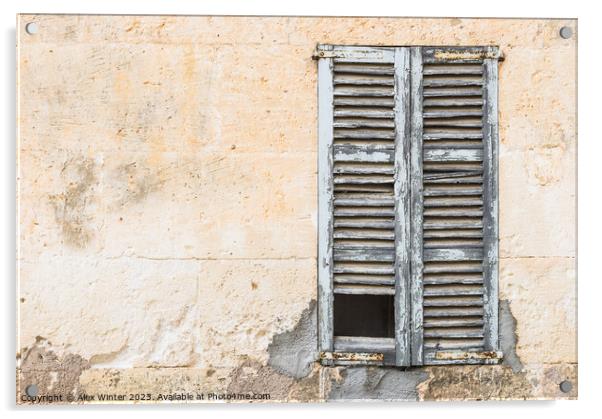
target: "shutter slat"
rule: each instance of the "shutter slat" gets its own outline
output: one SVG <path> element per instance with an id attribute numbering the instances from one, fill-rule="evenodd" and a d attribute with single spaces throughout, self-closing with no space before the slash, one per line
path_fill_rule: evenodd
<path id="1" fill-rule="evenodd" d="M 444 339 L 429 338 L 431 339 L 425 339 L 424 346 L 425 350 L 430 350 L 434 349 L 439 350 L 462 349 L 468 352 L 471 351 L 484 351 L 484 343 L 483 339 L 475 339 L 471 340 L 467 339 L 461 340 L 453 340 L 451 341 Z"/>
<path id="2" fill-rule="evenodd" d="M 344 97 L 336 97 L 334 100 L 334 106 L 361 107 L 389 108 L 389 111 L 394 105 L 394 99 L 387 97 L 354 97 L 350 98 Z"/>
<path id="3" fill-rule="evenodd" d="M 427 187 L 423 194 L 426 197 L 454 196 L 478 196 L 482 195 L 483 191 L 482 187 L 476 187 L 468 188 L 468 187 L 457 189 L 456 188 L 450 189 L 430 189 Z"/>
<path id="4" fill-rule="evenodd" d="M 336 247 L 334 249 L 334 258 L 335 262 L 339 261 L 362 262 L 394 262 L 394 248 L 385 249 L 377 248 L 353 249 L 340 249 Z"/>
<path id="5" fill-rule="evenodd" d="M 376 77 L 366 78 L 361 78 L 345 76 L 334 76 L 334 85 L 345 85 L 368 86 L 393 86 L 394 82 L 393 78 L 389 77 L 384 77 L 380 78 Z"/>
<path id="6" fill-rule="evenodd" d="M 343 108 L 339 108 L 335 106 L 334 114 L 335 118 L 341 118 L 345 117 L 350 118 L 365 118 L 388 119 L 392 119 L 394 116 L 394 112 L 389 109 L 371 109 Z M 365 99 L 357 99 L 358 106 L 360 106 L 359 103 Z M 351 101 L 356 99 L 346 99 Z"/>
<path id="7" fill-rule="evenodd" d="M 434 111 L 424 112 L 422 116 L 426 119 L 441 118 L 449 118 L 472 117 L 482 117 L 482 110 L 470 110 L 456 109 L 458 110 Z"/>
<path id="8" fill-rule="evenodd" d="M 335 129 L 334 134 L 334 139 L 386 139 L 393 140 L 395 137 L 395 132 L 391 130 L 363 129 Z"/>
<path id="9" fill-rule="evenodd" d="M 478 331 L 449 331 L 442 329 L 435 329 L 431 325 L 424 334 L 424 338 L 435 338 L 458 339 L 467 339 L 474 338 L 481 339 L 485 336 L 482 330 Z"/>
<path id="10" fill-rule="evenodd" d="M 452 65 L 449 64 L 445 65 L 426 65 L 423 71 L 423 75 L 427 76 L 430 75 L 483 75 L 483 69 L 482 65 Z"/>
<path id="11" fill-rule="evenodd" d="M 463 249 L 458 248 L 454 249 L 425 249 L 423 253 L 423 259 L 426 261 L 461 261 L 468 260 L 473 261 L 482 260 L 483 256 L 483 251 L 480 249 L 465 248 Z"/>
<path id="12" fill-rule="evenodd" d="M 393 276 L 379 275 L 351 275 L 335 274 L 334 277 L 334 282 L 338 284 L 352 284 L 375 285 L 381 285 L 394 286 L 395 280 Z"/>
<path id="13" fill-rule="evenodd" d="M 334 200 L 334 206 L 368 206 L 372 207 L 393 206 L 394 204 L 394 198 L 383 198 L 376 197 L 372 198 L 338 198 Z"/>
<path id="14" fill-rule="evenodd" d="M 442 230 L 444 229 L 435 230 L 425 229 L 423 236 L 425 239 L 432 238 L 482 238 L 483 234 L 481 229 L 470 230 L 454 229 L 450 229 Z"/>
<path id="15" fill-rule="evenodd" d="M 356 184 L 360 185 L 365 184 L 391 184 L 394 180 L 390 177 L 392 176 L 378 175 L 338 175 L 334 179 L 334 184 Z"/>
<path id="16" fill-rule="evenodd" d="M 392 209 L 373 208 L 369 207 L 351 208 L 344 207 L 340 208 L 335 208 L 334 213 L 335 217 L 394 217 L 394 210 Z"/>
<path id="17" fill-rule="evenodd" d="M 333 123 L 334 128 L 394 128 L 394 122 L 389 120 L 383 119 L 360 119 L 356 118 L 354 119 L 338 119 Z"/>
<path id="18" fill-rule="evenodd" d="M 394 159 L 394 151 L 391 147 L 375 146 L 334 145 L 334 158 L 335 162 L 364 162 L 387 163 L 392 163 Z"/>
<path id="19" fill-rule="evenodd" d="M 465 221 L 455 222 L 452 220 L 445 220 L 445 222 L 438 221 L 438 222 L 429 221 L 425 221 L 424 226 L 424 230 L 450 229 L 454 228 L 459 229 L 482 229 L 482 224 L 481 220 L 476 220 L 469 223 Z"/>
<path id="20" fill-rule="evenodd" d="M 423 124 L 426 130 L 431 127 L 446 128 L 482 128 L 482 121 L 477 119 L 467 120 L 436 118 L 438 119 L 425 119 Z"/>
<path id="21" fill-rule="evenodd" d="M 440 319 L 434 318 L 429 318 L 424 320 L 424 326 L 427 328 L 441 328 L 448 327 L 452 328 L 459 327 L 478 327 L 483 326 L 484 323 L 482 319 L 478 318 L 474 319 L 468 318 L 444 318 Z"/>
<path id="22" fill-rule="evenodd" d="M 439 276 L 425 275 L 423 282 L 424 285 L 448 285 L 452 284 L 467 285 L 478 285 L 483 284 L 483 280 L 481 274 L 477 277 L 468 277 L 469 274 L 465 274 L 460 276 Z"/>
<path id="23" fill-rule="evenodd" d="M 482 296 L 484 291 L 483 291 L 482 287 L 458 287 L 456 286 L 452 288 L 447 288 L 441 289 L 441 287 L 425 287 L 423 294 L 424 297 L 444 297 L 467 296 Z"/>
<path id="24" fill-rule="evenodd" d="M 478 162 L 483 160 L 483 149 L 425 149 L 423 157 L 425 162 L 452 162 L 450 161 L 459 162 Z"/>
<path id="25" fill-rule="evenodd" d="M 371 166 L 367 165 L 359 166 L 349 164 L 349 165 L 338 164 L 333 170 L 333 174 L 383 174 L 394 175 L 394 169 L 391 167 Z"/>
<path id="26" fill-rule="evenodd" d="M 394 73 L 394 69 L 389 65 L 381 65 L 359 64 L 338 64 L 334 70 L 335 74 L 339 73 L 348 74 L 359 74 L 382 75 L 387 75 L 392 76 Z"/>
<path id="27" fill-rule="evenodd" d="M 335 97 L 394 97 L 394 91 L 392 88 L 384 87 L 359 86 L 353 87 L 349 87 L 334 87 L 334 93 Z"/>
<path id="28" fill-rule="evenodd" d="M 360 274 L 389 275 L 394 275 L 394 267 L 380 267 L 348 266 L 343 267 L 341 266 L 336 266 L 332 271 L 336 274 Z"/>
<path id="29" fill-rule="evenodd" d="M 459 132 L 439 132 L 435 133 L 427 133 L 423 134 L 423 138 L 425 141 L 448 140 L 452 139 L 469 140 L 479 140 L 483 138 L 482 132 L 471 132 L 467 133 Z"/>
<path id="30" fill-rule="evenodd" d="M 482 106 L 484 101 L 480 98 L 439 98 L 437 99 L 425 99 L 423 103 L 425 107 L 455 107 L 478 106 Z"/>
<path id="31" fill-rule="evenodd" d="M 424 318 L 454 318 L 477 317 L 482 317 L 484 312 L 482 307 L 449 307 L 445 308 L 435 307 L 425 307 L 424 314 Z"/>
<path id="32" fill-rule="evenodd" d="M 362 221 L 364 220 L 355 221 L 347 220 L 343 221 L 339 220 L 335 220 L 334 227 L 341 228 L 346 228 L 369 229 L 383 229 L 388 230 L 394 228 L 394 221 Z"/>
<path id="33" fill-rule="evenodd" d="M 395 344 L 395 340 L 391 338 L 355 337 L 339 336 L 340 337 L 335 337 L 334 342 L 335 351 L 346 352 L 389 352 L 394 350 Z"/>
<path id="34" fill-rule="evenodd" d="M 482 86 L 483 82 L 482 80 L 473 80 L 451 79 L 447 80 L 431 79 L 425 78 L 423 82 L 423 87 L 455 87 L 478 86 Z"/>
<path id="35" fill-rule="evenodd" d="M 334 291 L 336 294 L 375 295 L 394 295 L 395 291 L 393 286 L 389 285 L 368 285 L 346 284 L 345 285 L 339 284 L 335 284 Z"/>
<path id="36" fill-rule="evenodd" d="M 447 197 L 426 197 L 424 200 L 424 207 L 427 208 L 455 207 L 472 207 L 477 206 L 479 207 L 483 205 L 483 200 L 480 198 L 460 196 L 449 196 Z"/>
<path id="37" fill-rule="evenodd" d="M 352 239 L 375 240 L 383 240 L 390 241 L 394 240 L 394 234 L 388 231 L 375 231 L 361 230 L 357 231 L 353 230 L 349 231 L 341 230 L 337 230 L 333 235 L 335 239 Z"/>
<path id="38" fill-rule="evenodd" d="M 482 89 L 478 87 L 470 87 L 425 87 L 423 93 L 424 98 L 433 97 L 482 97 Z"/>

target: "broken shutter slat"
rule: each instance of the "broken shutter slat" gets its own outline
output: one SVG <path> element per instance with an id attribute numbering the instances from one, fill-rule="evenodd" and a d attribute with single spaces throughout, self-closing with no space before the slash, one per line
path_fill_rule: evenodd
<path id="1" fill-rule="evenodd" d="M 411 229 L 409 221 L 411 217 L 410 198 L 410 106 L 411 102 L 410 89 L 410 53 L 409 48 L 395 48 L 395 124 L 396 128 L 395 149 L 395 184 L 394 188 L 395 204 L 395 265 L 396 269 L 395 282 L 395 365 L 400 366 L 411 366 L 410 329 L 410 299 Z"/>
<path id="2" fill-rule="evenodd" d="M 422 92 L 414 92 L 414 98 L 423 102 L 422 109 L 414 109 L 415 124 L 421 131 L 422 176 L 420 193 L 421 205 L 422 234 L 420 246 L 422 269 L 412 269 L 415 275 L 422 274 L 421 298 L 422 318 L 415 320 L 422 328 L 420 349 L 413 346 L 413 352 L 422 350 L 423 364 L 468 363 L 490 363 L 497 359 L 497 355 L 489 357 L 487 353 L 497 354 L 497 168 L 497 47 L 424 47 L 421 55 L 422 69 L 414 75 L 422 81 Z"/>

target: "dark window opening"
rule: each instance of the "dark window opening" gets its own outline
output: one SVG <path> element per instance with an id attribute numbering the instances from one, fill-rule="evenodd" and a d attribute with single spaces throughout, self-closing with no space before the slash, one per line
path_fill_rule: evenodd
<path id="1" fill-rule="evenodd" d="M 394 307 L 394 295 L 368 295 L 336 294 L 334 300 L 334 336 L 346 336 L 379 337 L 393 338 L 395 336 Z"/>

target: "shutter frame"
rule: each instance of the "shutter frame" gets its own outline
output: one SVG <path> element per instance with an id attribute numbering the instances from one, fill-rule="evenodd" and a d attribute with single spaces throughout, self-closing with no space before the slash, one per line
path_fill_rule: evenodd
<path id="1" fill-rule="evenodd" d="M 411 52 L 411 93 L 412 105 L 411 128 L 411 192 L 412 212 L 410 221 L 412 238 L 411 245 L 412 258 L 411 277 L 411 317 L 412 321 L 411 330 L 411 353 L 413 365 L 423 365 L 423 359 L 423 194 L 422 167 L 423 131 L 422 108 L 422 47 L 412 47 Z"/>
<path id="2" fill-rule="evenodd" d="M 410 197 L 411 183 L 411 169 L 410 165 L 411 145 L 410 133 L 411 127 L 411 97 L 410 74 L 411 60 L 409 48 L 395 48 L 395 128 L 396 132 L 395 147 L 395 187 L 394 191 L 396 211 L 395 218 L 395 249 L 396 253 L 395 274 L 395 339 L 396 343 L 395 362 L 396 366 L 411 366 L 411 335 L 410 331 L 411 313 L 408 309 L 411 305 L 410 277 L 411 271 L 411 226 L 408 222 L 411 218 L 411 201 Z"/>
<path id="3" fill-rule="evenodd" d="M 323 58 L 318 61 L 318 127 L 319 139 L 318 162 L 318 190 L 319 194 L 318 217 L 318 303 L 319 321 L 318 325 L 319 343 L 319 349 L 323 352 L 332 352 L 334 348 L 333 335 L 334 325 L 333 320 L 333 304 L 334 300 L 333 287 L 333 161 L 333 103 L 334 99 L 333 92 L 333 58 Z M 322 46 L 326 51 L 333 48 L 330 46 Z"/>
<path id="4" fill-rule="evenodd" d="M 489 351 L 497 351 L 499 347 L 499 299 L 498 292 L 499 258 L 499 230 L 498 217 L 499 213 L 498 188 L 498 143 L 499 139 L 498 126 L 498 58 L 486 58 L 484 62 L 484 127 L 483 149 L 484 178 L 483 197 L 484 205 L 483 230 L 484 252 L 483 271 L 485 291 L 484 296 L 485 322 L 485 349 Z"/>

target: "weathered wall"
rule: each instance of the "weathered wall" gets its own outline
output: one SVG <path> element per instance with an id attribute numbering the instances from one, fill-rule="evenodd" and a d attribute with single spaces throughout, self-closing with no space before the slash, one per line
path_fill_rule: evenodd
<path id="1" fill-rule="evenodd" d="M 91 16 L 21 15 L 18 20 L 18 145 L 19 255 L 18 394 L 31 382 L 40 384 L 40 394 L 73 394 L 194 391 L 203 392 L 271 392 L 273 400 L 317 400 L 345 398 L 427 399 L 548 398 L 576 396 L 575 206 L 576 96 L 576 35 L 566 41 L 557 34 L 562 26 L 577 27 L 574 20 L 227 17 Z M 380 45 L 499 45 L 506 58 L 500 65 L 500 285 L 502 342 L 507 356 L 503 366 L 423 368 L 414 370 L 322 368 L 316 364 L 315 328 L 317 209 L 316 63 L 310 58 L 317 43 Z M 560 393 L 558 382 L 571 379 L 575 388 L 568 394 Z M 23 29 L 30 20 L 39 23 L 39 33 L 30 36 Z"/>

